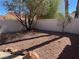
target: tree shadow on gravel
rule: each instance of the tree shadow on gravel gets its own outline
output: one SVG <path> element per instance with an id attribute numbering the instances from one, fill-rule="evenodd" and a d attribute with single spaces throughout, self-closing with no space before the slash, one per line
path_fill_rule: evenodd
<path id="1" fill-rule="evenodd" d="M 46 41 L 37 45 L 30 47 L 26 49 L 24 49 L 20 51 L 15 52 L 15 54 L 17 54 L 16 56 L 11 56 L 13 55 L 9 56 L 8 56 L 1 59 L 13 58 L 14 58 L 19 55 L 23 55 L 22 52 L 27 51 L 31 51 L 41 47 L 46 45 L 50 43 L 59 39 L 63 37 L 64 36 L 60 36 L 58 37 L 57 37 L 53 39 Z M 19 53 L 20 54 L 18 54 L 18 53 Z"/>
<path id="2" fill-rule="evenodd" d="M 42 35 L 34 37 L 22 39 L 17 39 L 13 41 L 8 41 L 8 39 L 1 39 L 0 42 L 0 46 L 3 45 L 7 44 L 14 43 L 22 41 L 30 40 L 42 37 L 51 36 L 51 34 L 47 34 L 49 35 Z"/>
<path id="3" fill-rule="evenodd" d="M 70 35 L 66 36 L 69 37 L 71 42 L 71 43 L 70 47 L 69 45 L 66 46 L 57 59 L 79 59 L 79 35 Z"/>
<path id="4" fill-rule="evenodd" d="M 55 35 L 55 36 L 62 36 L 62 33 L 59 33 L 59 32 L 51 32 L 51 31 L 35 30 L 36 33 L 45 33 L 46 34 L 40 35 L 40 36 L 35 35 L 33 38 L 31 35 L 28 39 L 26 35 L 26 38 L 22 38 L 24 34 L 22 33 L 23 35 L 22 36 L 20 34 L 19 35 L 15 33 L 15 34 L 14 33 L 11 33 L 9 35 L 6 34 L 8 36 L 8 38 L 7 37 L 3 35 L 3 38 L 2 39 L 0 38 L 0 47 L 2 45 L 10 44 L 10 43 L 16 43 L 16 42 L 20 42 L 20 41 L 32 40 L 32 39 L 40 38 L 40 37 L 47 37 L 48 36 L 49 37 L 49 36 L 52 36 Z M 9 38 L 10 37 L 9 35 L 11 35 L 11 38 Z M 20 38 L 16 38 L 16 36 Z M 12 35 L 14 35 L 12 36 Z M 26 33 L 27 34 L 27 33 Z M 9 38 L 9 39 L 8 39 Z"/>
<path id="5" fill-rule="evenodd" d="M 63 37 L 64 36 L 60 36 L 56 38 L 50 40 L 37 45 L 31 47 L 27 49 L 24 50 L 28 51 L 31 51 L 35 49 L 39 48 L 50 43 L 59 39 Z"/>

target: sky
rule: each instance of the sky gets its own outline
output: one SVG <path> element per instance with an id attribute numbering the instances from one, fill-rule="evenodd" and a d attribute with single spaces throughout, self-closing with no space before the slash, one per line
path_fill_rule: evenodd
<path id="1" fill-rule="evenodd" d="M 6 15 L 7 14 L 7 10 L 6 9 L 3 5 L 3 1 L 5 0 L 0 0 L 0 15 Z"/>
<path id="2" fill-rule="evenodd" d="M 69 13 L 71 13 L 76 10 L 77 0 L 69 0 Z M 3 5 L 4 0 L 0 0 L 0 15 L 6 15 L 7 14 L 7 10 L 6 9 Z M 60 7 L 61 9 L 60 10 L 61 12 L 64 11 L 64 7 L 63 9 L 64 5 L 64 4 L 63 2 Z M 62 1 L 64 2 L 64 0 Z"/>
<path id="3" fill-rule="evenodd" d="M 77 0 L 69 0 L 69 13 L 71 13 L 76 10 Z"/>

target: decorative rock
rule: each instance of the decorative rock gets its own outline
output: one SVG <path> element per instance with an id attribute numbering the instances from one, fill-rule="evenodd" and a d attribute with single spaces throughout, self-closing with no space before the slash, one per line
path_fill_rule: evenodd
<path id="1" fill-rule="evenodd" d="M 25 55 L 29 52 L 25 51 L 23 52 L 21 53 Z"/>
<path id="2" fill-rule="evenodd" d="M 14 49 L 10 47 L 11 48 L 6 48 L 6 49 L 2 51 L 4 52 L 11 52 L 9 53 L 13 54 L 19 50 L 15 49 Z"/>
<path id="3" fill-rule="evenodd" d="M 27 53 L 26 54 L 23 58 L 24 59 L 40 59 L 39 56 L 36 52 L 30 51 Z"/>

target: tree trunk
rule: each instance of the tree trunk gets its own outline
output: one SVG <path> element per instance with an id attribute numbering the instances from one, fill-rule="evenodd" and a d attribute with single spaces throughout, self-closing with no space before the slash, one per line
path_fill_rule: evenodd
<path id="1" fill-rule="evenodd" d="M 63 33 L 66 25 L 66 21 L 68 20 L 69 13 L 68 15 L 68 0 L 65 0 L 65 18 L 62 23 L 62 31 Z"/>
<path id="2" fill-rule="evenodd" d="M 79 0 L 78 0 L 76 9 L 75 18 L 79 18 Z"/>
<path id="3" fill-rule="evenodd" d="M 68 13 L 68 0 L 65 0 L 65 18 L 67 18 L 69 14 Z"/>

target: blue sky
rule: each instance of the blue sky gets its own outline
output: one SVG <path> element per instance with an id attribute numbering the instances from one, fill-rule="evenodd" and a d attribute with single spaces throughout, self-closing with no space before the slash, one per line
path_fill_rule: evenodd
<path id="1" fill-rule="evenodd" d="M 71 13 L 76 10 L 76 8 L 77 0 L 69 0 L 69 13 Z M 7 10 L 6 9 L 3 5 L 4 0 L 0 0 L 0 15 L 6 15 L 7 14 Z M 64 8 L 64 3 L 61 4 L 61 10 L 60 8 L 61 11 L 64 10 L 63 6 Z M 64 1 L 65 0 L 63 0 L 63 1 Z"/>
<path id="2" fill-rule="evenodd" d="M 5 0 L 0 0 L 0 15 L 5 15 L 7 12 L 6 8 L 3 6 L 3 1 Z"/>
<path id="3" fill-rule="evenodd" d="M 69 0 L 69 13 L 71 13 L 76 10 L 77 0 Z"/>

